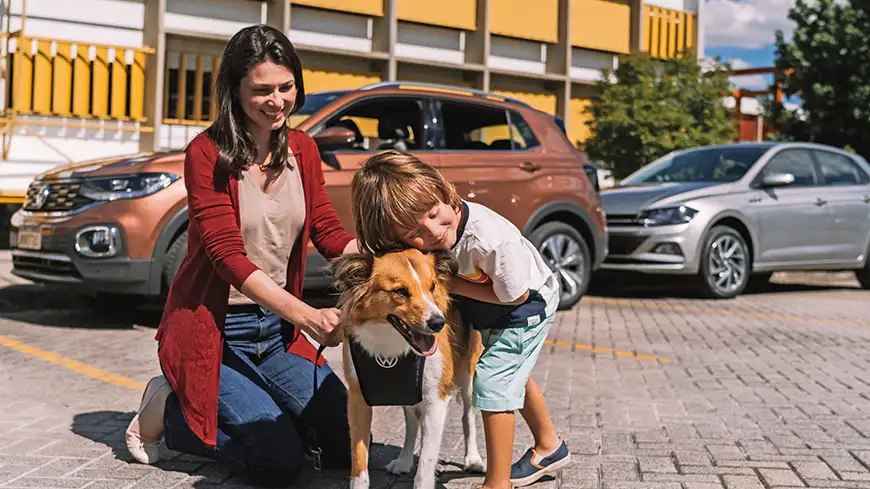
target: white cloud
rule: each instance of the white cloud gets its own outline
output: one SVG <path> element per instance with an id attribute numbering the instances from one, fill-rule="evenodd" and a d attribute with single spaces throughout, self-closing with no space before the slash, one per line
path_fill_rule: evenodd
<path id="1" fill-rule="evenodd" d="M 776 30 L 782 30 L 789 39 L 794 25 L 787 18 L 789 9 L 794 6 L 796 0 L 708 0 L 703 11 L 706 47 L 737 47 L 751 49 L 758 49 L 774 42 Z"/>

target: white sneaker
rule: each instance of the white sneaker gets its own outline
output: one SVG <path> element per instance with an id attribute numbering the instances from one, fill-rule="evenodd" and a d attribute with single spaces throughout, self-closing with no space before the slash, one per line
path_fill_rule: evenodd
<path id="1" fill-rule="evenodd" d="M 131 421 L 125 433 L 126 443 L 128 450 L 137 461 L 146 464 L 154 464 L 160 460 L 160 450 L 163 428 L 163 419 L 166 401 L 172 389 L 165 377 L 161 375 L 153 378 L 148 382 L 140 404 L 138 412 Z"/>

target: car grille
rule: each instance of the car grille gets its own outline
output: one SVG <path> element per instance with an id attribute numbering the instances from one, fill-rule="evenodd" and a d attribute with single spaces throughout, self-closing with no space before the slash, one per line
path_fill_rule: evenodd
<path id="1" fill-rule="evenodd" d="M 95 201 L 79 194 L 81 183 L 76 181 L 50 183 L 42 182 L 35 182 L 30 185 L 27 191 L 24 210 L 42 212 L 73 212 Z M 43 195 L 47 192 L 47 196 Z"/>
<path id="2" fill-rule="evenodd" d="M 636 214 L 607 214 L 606 217 L 608 227 L 616 227 L 635 226 L 640 225 Z"/>
<path id="3" fill-rule="evenodd" d="M 608 238 L 608 254 L 615 255 L 629 255 L 635 251 L 647 238 L 646 236 L 623 236 L 610 234 Z"/>
<path id="4" fill-rule="evenodd" d="M 13 255 L 13 267 L 19 270 L 47 274 L 54 276 L 74 278 L 80 279 L 81 275 L 69 259 L 65 255 L 49 253 L 25 253 L 19 252 Z"/>

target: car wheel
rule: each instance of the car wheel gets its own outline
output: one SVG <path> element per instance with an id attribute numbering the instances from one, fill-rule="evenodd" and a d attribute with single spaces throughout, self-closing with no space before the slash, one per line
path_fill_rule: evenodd
<path id="1" fill-rule="evenodd" d="M 725 226 L 717 226 L 709 232 L 704 242 L 699 277 L 703 295 L 710 298 L 723 299 L 737 297 L 747 286 L 751 271 L 750 255 L 747 244 L 743 238 L 735 229 Z"/>
<path id="2" fill-rule="evenodd" d="M 569 309 L 580 300 L 588 288 L 591 271 L 591 261 L 589 247 L 580 233 L 571 226 L 561 222 L 548 222 L 537 228 L 531 235 L 530 240 L 550 267 L 557 275 L 559 280 L 560 294 L 559 310 Z"/>
<path id="3" fill-rule="evenodd" d="M 863 268 L 855 271 L 855 275 L 860 284 L 863 289 L 870 289 L 870 258 L 868 258 Z"/>
<path id="4" fill-rule="evenodd" d="M 163 280 L 164 289 L 167 293 L 177 271 L 186 254 L 188 239 L 187 229 L 182 234 L 177 237 L 170 246 L 166 254 L 163 266 L 162 276 Z"/>

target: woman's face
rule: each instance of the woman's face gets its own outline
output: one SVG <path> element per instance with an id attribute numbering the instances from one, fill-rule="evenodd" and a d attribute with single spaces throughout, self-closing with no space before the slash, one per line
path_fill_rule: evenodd
<path id="1" fill-rule="evenodd" d="M 261 130 L 275 130 L 280 129 L 293 109 L 296 98 L 297 90 L 293 73 L 284 66 L 268 61 L 264 61 L 250 69 L 247 75 L 242 79 L 240 87 L 240 95 L 244 111 L 250 124 Z"/>

